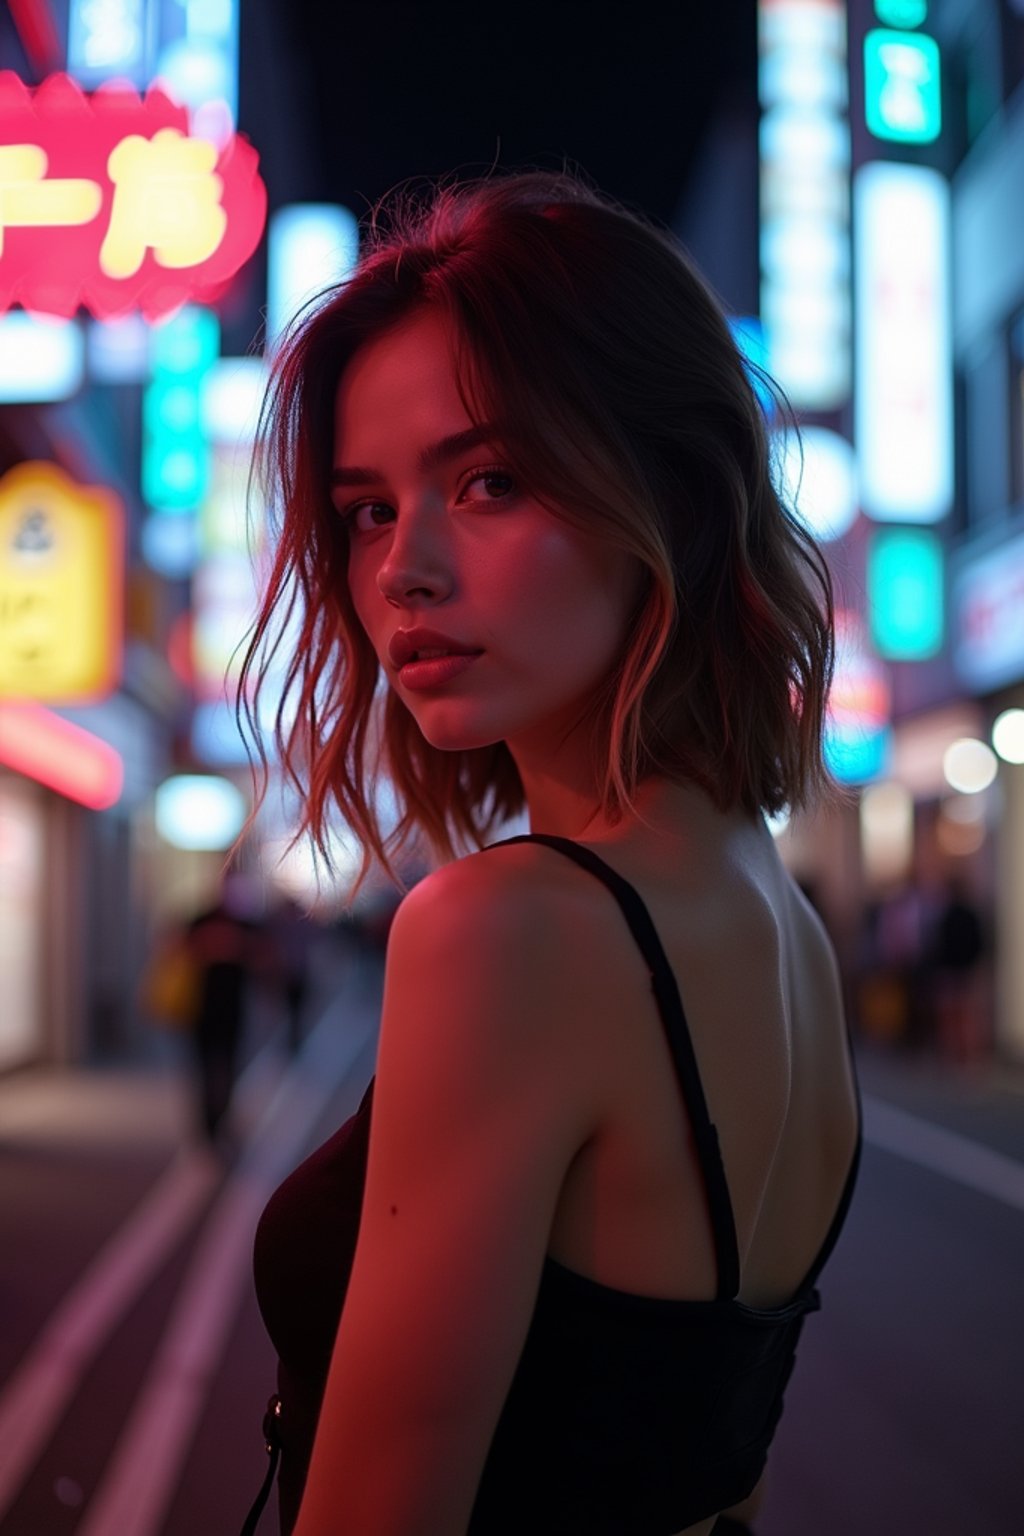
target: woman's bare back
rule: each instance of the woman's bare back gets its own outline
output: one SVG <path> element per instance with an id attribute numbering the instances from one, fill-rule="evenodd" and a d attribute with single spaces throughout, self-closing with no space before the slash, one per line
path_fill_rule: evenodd
<path id="1" fill-rule="evenodd" d="M 823 925 L 783 866 L 764 823 L 712 818 L 710 837 L 686 837 L 686 858 L 668 841 L 581 842 L 632 884 L 645 903 L 677 981 L 711 1118 L 717 1128 L 736 1226 L 740 1265 L 739 1300 L 753 1307 L 773 1308 L 790 1302 L 823 1246 L 848 1176 L 857 1138 L 857 1108 L 835 959 Z M 600 967 L 601 1009 L 579 1020 L 581 1070 L 598 1070 L 604 1106 L 599 1129 L 577 1156 L 566 1178 L 553 1222 L 548 1253 L 560 1263 L 620 1291 L 689 1300 L 714 1299 L 718 1276 L 704 1182 L 644 959 L 609 891 L 586 871 L 540 844 L 517 844 L 502 850 L 564 900 L 567 963 Z M 679 1536 L 707 1536 L 714 1520 L 697 1523 Z"/>

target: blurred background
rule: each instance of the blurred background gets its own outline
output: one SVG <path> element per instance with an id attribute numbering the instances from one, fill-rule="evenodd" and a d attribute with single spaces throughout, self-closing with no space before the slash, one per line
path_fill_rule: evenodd
<path id="1" fill-rule="evenodd" d="M 779 850 L 833 935 L 866 1096 L 863 1183 L 805 1343 L 773 1462 L 764 1536 L 1022 1536 L 1024 1504 L 1012 1473 L 1024 1348 L 1012 1323 L 1024 1249 L 1024 96 L 1024 0 L 721 0 L 713 6 L 332 4 L 319 0 L 10 0 L 0 14 L 0 1312 L 9 1322 L 0 1344 L 0 1529 L 8 1536 L 210 1536 L 237 1528 L 264 1472 L 259 1423 L 274 1371 L 247 1275 L 253 1226 L 269 1190 L 355 1106 L 372 1067 L 383 949 L 398 893 L 378 876 L 349 904 L 360 851 L 339 825 L 331 875 L 293 835 L 296 805 L 273 762 L 271 696 L 258 725 L 270 756 L 270 791 L 244 848 L 225 864 L 254 799 L 232 698 L 272 538 L 265 508 L 245 495 L 256 418 L 277 336 L 304 300 L 351 269 L 367 210 L 396 184 L 461 171 L 568 164 L 676 232 L 722 301 L 743 352 L 781 384 L 801 424 L 800 446 L 773 420 L 780 485 L 826 553 L 838 591 L 838 659 L 826 737 L 830 767 L 850 791 L 843 811 L 776 822 Z M 410 850 L 409 880 L 430 868 L 427 850 Z"/>

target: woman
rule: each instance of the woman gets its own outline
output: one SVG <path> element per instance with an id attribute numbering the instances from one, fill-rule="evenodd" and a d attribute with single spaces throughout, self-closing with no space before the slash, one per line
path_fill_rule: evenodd
<path id="1" fill-rule="evenodd" d="M 858 1101 L 833 954 L 820 922 L 781 864 L 763 816 L 830 791 L 820 740 L 831 661 L 831 595 L 825 564 L 773 490 L 764 421 L 724 317 L 671 238 L 574 177 L 530 171 L 442 187 L 425 207 L 400 206 L 389 229 L 377 218 L 357 273 L 300 323 L 281 353 L 267 415 L 264 464 L 283 515 L 278 554 L 248 665 L 297 582 L 305 615 L 289 678 L 297 705 L 279 716 L 281 758 L 305 789 L 305 827 L 322 840 L 333 804 L 385 865 L 418 829 L 442 861 L 402 899 L 389 934 L 377 1072 L 357 1115 L 290 1177 L 269 1203 L 256 1238 L 256 1290 L 279 1357 L 282 1531 L 298 1536 L 493 1536 L 503 1532 L 708 1536 L 720 1513 L 750 1519 L 803 1317 L 819 1303 L 814 1284 L 847 1212 L 860 1148 Z M 372 808 L 375 787 L 387 777 L 404 815 L 386 848 Z M 532 834 L 484 843 L 525 808 Z"/>

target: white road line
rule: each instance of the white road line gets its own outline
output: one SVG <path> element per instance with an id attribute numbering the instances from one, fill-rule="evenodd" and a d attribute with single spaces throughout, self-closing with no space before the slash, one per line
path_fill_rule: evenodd
<path id="1" fill-rule="evenodd" d="M 1024 1211 L 1024 1164 L 968 1138 L 935 1125 L 866 1093 L 862 1098 L 864 1113 L 864 1137 L 870 1143 L 1001 1202 L 1016 1210 Z"/>
<path id="2" fill-rule="evenodd" d="M 0 1397 L 0 1519 L 21 1488 L 24 1477 L 43 1449 L 93 1357 L 124 1313 L 174 1249 L 222 1173 L 214 1158 L 204 1149 L 197 1149 L 172 1164 L 141 1204 L 101 1250 L 71 1292 L 60 1303 L 27 1356 L 15 1370 Z"/>
<path id="3" fill-rule="evenodd" d="M 190 1449 L 197 1424 L 235 1316 L 242 1285 L 249 1281 L 254 1230 L 265 1201 L 305 1150 L 310 1129 L 371 1037 L 373 1018 L 365 1030 L 352 1028 L 343 1051 L 339 1050 L 337 1018 L 327 1014 L 310 1037 L 210 1213 L 174 1305 L 155 1360 L 96 1491 L 76 1529 L 76 1536 L 157 1536 Z"/>

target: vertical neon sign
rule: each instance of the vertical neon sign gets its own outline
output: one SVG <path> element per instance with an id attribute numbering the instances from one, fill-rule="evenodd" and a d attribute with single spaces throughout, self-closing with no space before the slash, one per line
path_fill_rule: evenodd
<path id="1" fill-rule="evenodd" d="M 768 343 L 769 368 L 797 410 L 829 411 L 841 407 L 849 397 L 851 382 L 849 270 L 849 193 L 850 137 L 847 114 L 846 9 L 841 0 L 762 0 L 759 9 L 759 97 L 763 111 L 760 136 L 761 185 L 761 317 Z"/>

